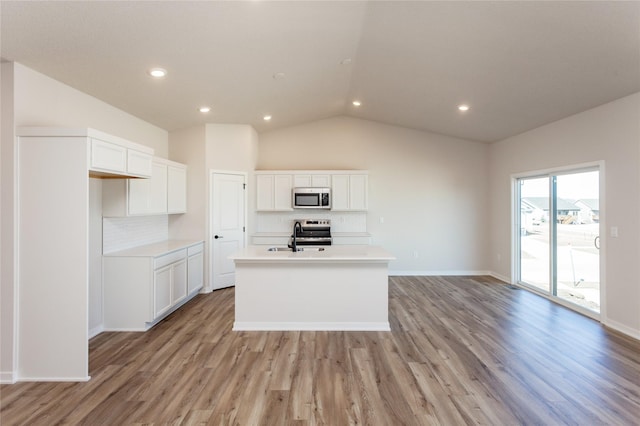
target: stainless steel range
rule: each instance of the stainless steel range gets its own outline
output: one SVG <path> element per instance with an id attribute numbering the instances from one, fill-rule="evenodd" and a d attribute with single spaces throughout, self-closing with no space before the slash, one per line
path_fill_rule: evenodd
<path id="1" fill-rule="evenodd" d="M 303 220 L 299 220 L 294 223 L 293 233 L 291 239 L 290 246 L 294 246 L 294 238 L 297 246 L 322 246 L 331 245 L 332 243 L 330 220 L 326 219 L 305 219 Z"/>

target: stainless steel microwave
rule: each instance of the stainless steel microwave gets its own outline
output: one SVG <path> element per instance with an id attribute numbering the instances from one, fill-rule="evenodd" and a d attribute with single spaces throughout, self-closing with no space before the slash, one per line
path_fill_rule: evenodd
<path id="1" fill-rule="evenodd" d="M 292 189 L 292 207 L 295 209 L 331 209 L 331 192 L 330 188 L 301 187 L 297 187 Z"/>

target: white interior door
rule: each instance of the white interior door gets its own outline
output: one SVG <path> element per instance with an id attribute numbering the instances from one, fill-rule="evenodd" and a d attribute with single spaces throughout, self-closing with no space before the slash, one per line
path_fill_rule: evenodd
<path id="1" fill-rule="evenodd" d="M 233 260 L 227 259 L 229 255 L 245 246 L 245 187 L 246 176 L 242 174 L 224 173 L 213 172 L 211 176 L 211 234 L 210 238 L 211 256 L 211 263 L 210 284 L 212 289 L 217 289 L 235 285 L 235 266 Z"/>

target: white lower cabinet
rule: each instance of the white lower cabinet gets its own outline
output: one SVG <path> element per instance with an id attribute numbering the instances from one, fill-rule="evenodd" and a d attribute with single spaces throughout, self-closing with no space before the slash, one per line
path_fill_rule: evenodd
<path id="1" fill-rule="evenodd" d="M 104 326 L 106 331 L 139 331 L 149 329 L 163 318 L 197 294 L 203 285 L 203 243 L 199 242 L 165 253 L 150 255 L 139 254 L 135 248 L 118 254 L 104 255 L 103 260 L 104 292 Z"/>
<path id="2" fill-rule="evenodd" d="M 187 260 L 186 258 L 172 265 L 171 282 L 171 305 L 174 306 L 178 304 L 184 300 L 187 296 Z"/>
<path id="3" fill-rule="evenodd" d="M 162 268 L 161 268 L 154 271 L 154 286 L 153 290 L 154 296 L 153 315 L 147 319 L 152 322 L 154 319 L 159 317 L 170 309 L 172 304 L 171 296 L 172 284 L 172 266 L 167 266 Z"/>
<path id="4" fill-rule="evenodd" d="M 204 262 L 203 243 L 189 248 L 188 247 L 187 274 L 187 294 L 191 294 L 204 286 Z"/>

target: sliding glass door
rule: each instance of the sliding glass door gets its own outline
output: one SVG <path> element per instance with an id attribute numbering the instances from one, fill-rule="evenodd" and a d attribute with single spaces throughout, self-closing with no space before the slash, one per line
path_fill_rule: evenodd
<path id="1" fill-rule="evenodd" d="M 550 260 L 549 203 L 549 177 L 533 177 L 519 180 L 520 194 L 520 249 L 519 253 L 520 269 L 520 280 L 545 292 L 550 292 Z"/>
<path id="2" fill-rule="evenodd" d="M 600 312 L 599 229 L 599 170 L 590 169 L 518 178 L 517 183 L 516 207 L 518 214 L 517 219 L 520 231 L 517 240 L 517 270 L 519 283 L 534 290 L 571 305 L 575 305 L 596 313 Z"/>

